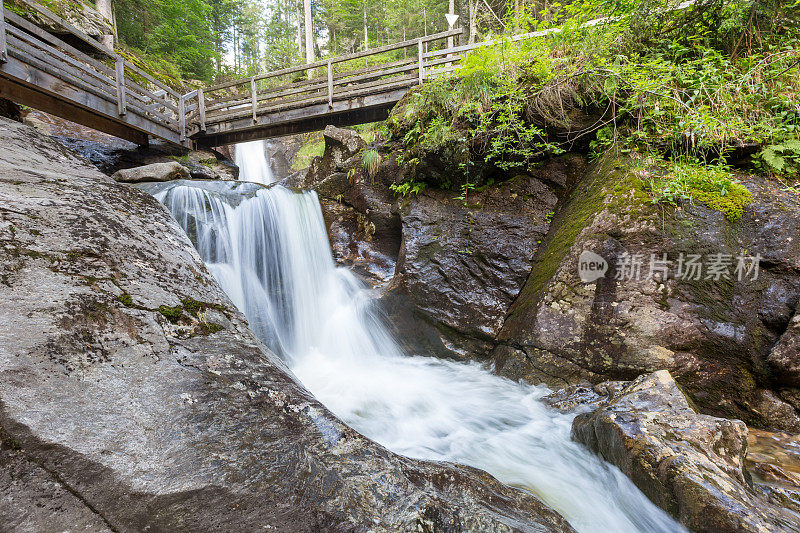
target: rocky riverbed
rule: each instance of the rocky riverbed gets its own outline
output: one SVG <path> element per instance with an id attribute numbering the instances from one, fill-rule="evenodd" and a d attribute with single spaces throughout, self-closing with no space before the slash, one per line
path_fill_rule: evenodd
<path id="1" fill-rule="evenodd" d="M 573 437 L 625 472 L 656 504 L 694 531 L 800 531 L 800 455 L 797 389 L 800 258 L 796 240 L 800 198 L 756 176 L 742 176 L 756 199 L 738 223 L 700 205 L 686 205 L 669 216 L 647 202 L 636 179 L 641 166 L 626 156 L 614 155 L 593 163 L 577 152 L 553 159 L 539 169 L 475 190 L 465 199 L 435 188 L 402 198 L 389 189 L 403 169 L 387 153 L 376 174 L 368 175 L 360 160 L 366 144 L 351 131 L 328 128 L 325 155 L 283 183 L 318 191 L 335 257 L 381 291 L 381 300 L 400 339 L 412 353 L 481 361 L 500 375 L 555 388 L 548 401 L 555 409 L 588 412 L 575 420 Z M 236 174 L 194 175 L 188 162 L 204 155 L 153 154 L 131 159 L 130 147 L 105 144 L 104 139 L 74 139 L 3 119 L 0 183 L 3 250 L 0 283 L 3 329 L 1 365 L 2 511 L 14 528 L 77 527 L 93 530 L 183 529 L 270 526 L 280 529 L 465 530 L 571 530 L 564 520 L 533 496 L 504 486 L 477 469 L 413 461 L 394 455 L 345 426 L 307 393 L 273 354 L 259 342 L 200 261 L 184 234 L 152 198 L 118 181 L 208 177 L 227 180 Z M 748 253 L 762 256 L 760 276 L 751 283 L 689 283 L 668 279 L 581 281 L 577 261 L 586 249 L 604 257 L 612 274 L 626 253 Z"/>
<path id="2" fill-rule="evenodd" d="M 0 437 L 0 512 L 4 530 L 161 531 L 232 530 L 397 530 L 571 531 L 565 521 L 530 494 L 507 487 L 481 471 L 459 466 L 415 461 L 392 454 L 341 423 L 299 385 L 277 357 L 260 343 L 204 266 L 190 242 L 161 205 L 142 191 L 117 183 L 57 143 L 24 124 L 0 118 L 0 246 Z"/>
<path id="3" fill-rule="evenodd" d="M 630 380 L 657 370 L 667 370 L 672 389 L 658 409 L 632 408 L 628 416 L 633 423 L 646 425 L 655 411 L 675 425 L 666 432 L 679 442 L 705 441 L 698 450 L 676 449 L 669 443 L 645 452 L 634 438 L 613 439 L 605 451 L 584 424 L 576 427 L 576 437 L 622 468 L 655 501 L 694 530 L 776 530 L 797 527 L 800 496 L 789 459 L 800 424 L 794 375 L 800 356 L 797 346 L 798 302 L 800 298 L 800 196 L 775 182 L 744 173 L 740 177 L 755 199 L 736 223 L 701 204 L 685 204 L 668 213 L 651 202 L 643 190 L 641 162 L 628 156 L 612 153 L 593 163 L 577 152 L 552 159 L 540 168 L 476 190 L 466 198 L 431 188 L 402 197 L 389 189 L 406 171 L 393 157 L 391 144 L 370 147 L 382 151 L 382 166 L 370 177 L 360 163 L 366 145 L 344 130 L 329 129 L 325 131 L 326 151 L 297 185 L 316 190 L 324 200 L 333 248 L 341 264 L 360 266 L 365 278 L 383 289 L 383 301 L 400 336 L 412 352 L 481 361 L 501 375 L 559 389 L 553 404 L 571 409 L 595 407 L 614 390 L 605 380 Z M 746 254 L 760 257 L 758 276 L 737 278 L 731 265 L 730 275 L 717 280 L 620 275 L 626 256 L 679 258 L 693 254 L 734 258 Z M 739 470 L 725 484 L 740 496 L 710 495 L 722 485 L 715 479 L 706 496 L 666 470 L 669 462 L 690 478 L 714 461 L 721 445 Z M 605 259 L 608 275 L 585 284 L 580 277 L 578 259 L 587 250 Z M 691 426 L 717 424 L 706 432 L 719 438 L 721 428 L 733 428 L 728 445 L 691 435 Z M 770 452 L 745 461 L 749 430 L 745 424 L 755 428 L 749 439 L 771 443 Z M 631 468 L 635 461 L 649 461 L 650 478 Z M 767 501 L 778 506 L 748 519 L 748 509 L 767 508 Z M 715 508 L 720 516 L 705 529 L 701 522 Z M 697 498 L 702 507 L 688 510 L 679 503 Z M 690 412 L 693 422 L 687 426 L 684 415 Z M 670 399 L 679 385 L 683 393 Z"/>

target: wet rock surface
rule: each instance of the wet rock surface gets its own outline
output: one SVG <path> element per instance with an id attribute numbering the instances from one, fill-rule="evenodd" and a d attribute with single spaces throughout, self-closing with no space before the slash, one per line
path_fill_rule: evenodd
<path id="1" fill-rule="evenodd" d="M 573 439 L 584 444 L 618 467 L 654 502 L 694 531 L 723 532 L 732 531 L 800 531 L 800 515 L 791 510 L 770 504 L 759 491 L 753 489 L 745 465 L 748 430 L 743 422 L 698 414 L 667 371 L 663 370 L 636 379 L 602 403 L 596 411 L 580 415 L 573 421 Z"/>
<path id="2" fill-rule="evenodd" d="M 155 200 L 133 187 L 117 184 L 77 157 L 27 126 L 0 118 L 0 198 L 0 321 L 0 465 L 0 510 L 5 528 L 136 531 L 259 530 L 267 526 L 280 531 L 341 530 L 406 531 L 571 531 L 570 527 L 532 495 L 506 487 L 477 469 L 411 460 L 392 454 L 341 423 L 296 382 L 282 363 L 253 336 L 244 320 L 211 277 L 184 234 Z"/>
<path id="3" fill-rule="evenodd" d="M 796 308 L 800 293 L 800 197 L 765 179 L 743 176 L 743 183 L 753 192 L 753 201 L 740 220 L 732 222 L 701 204 L 684 204 L 680 210 L 663 211 L 643 192 L 641 170 L 628 158 L 610 157 L 597 164 L 560 207 L 523 288 L 510 310 L 498 338 L 500 344 L 492 355 L 498 372 L 511 378 L 546 383 L 558 387 L 586 380 L 595 383 L 609 379 L 628 380 L 657 369 L 668 369 L 702 411 L 715 415 L 742 419 L 752 426 L 800 432 L 800 422 L 795 405 L 800 406 L 791 370 L 798 356 L 794 349 Z M 704 262 L 719 254 L 729 258 L 728 277 L 708 278 L 708 272 L 676 280 L 679 257 L 699 254 Z M 595 252 L 608 262 L 608 273 L 597 281 L 583 284 L 578 273 L 579 256 L 585 251 Z M 741 282 L 735 271 L 738 256 L 761 256 L 757 279 L 743 272 Z M 664 258 L 672 261 L 667 279 L 659 272 L 649 277 L 651 257 Z M 632 276 L 625 266 L 625 255 L 640 257 L 641 276 Z"/>

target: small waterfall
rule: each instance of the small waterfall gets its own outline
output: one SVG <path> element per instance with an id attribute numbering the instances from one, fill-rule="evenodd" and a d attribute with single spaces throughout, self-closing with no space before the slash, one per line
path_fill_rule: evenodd
<path id="1" fill-rule="evenodd" d="M 313 394 L 349 425 L 395 452 L 417 458 L 458 462 L 484 469 L 506 483 L 533 492 L 567 518 L 579 532 L 667 532 L 685 530 L 651 502 L 623 474 L 569 439 L 573 416 L 552 411 L 539 400 L 549 389 L 516 383 L 494 375 L 479 366 L 404 354 L 388 331 L 371 292 L 349 271 L 334 265 L 316 192 L 295 193 L 279 186 L 268 188 L 241 182 L 176 182 L 152 185 L 148 190 L 172 212 L 233 302 L 245 313 L 254 332 L 280 356 Z"/>
<path id="2" fill-rule="evenodd" d="M 239 168 L 239 179 L 253 182 L 265 185 L 269 185 L 275 181 L 266 156 L 266 141 L 262 140 L 240 143 L 235 146 L 235 163 Z"/>

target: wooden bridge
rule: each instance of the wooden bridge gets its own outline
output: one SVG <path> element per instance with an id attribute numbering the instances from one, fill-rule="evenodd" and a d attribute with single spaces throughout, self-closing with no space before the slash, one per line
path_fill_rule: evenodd
<path id="1" fill-rule="evenodd" d="M 327 125 L 352 125 L 385 119 L 389 111 L 410 88 L 433 76 L 452 71 L 465 51 L 476 46 L 451 46 L 462 30 L 449 31 L 352 54 L 227 82 L 181 94 L 151 76 L 118 53 L 105 47 L 44 7 L 29 0 L 15 0 L 60 29 L 58 34 L 45 30 L 0 4 L 0 97 L 8 99 L 142 145 L 152 137 L 183 146 L 218 146 L 244 141 L 323 129 Z"/>

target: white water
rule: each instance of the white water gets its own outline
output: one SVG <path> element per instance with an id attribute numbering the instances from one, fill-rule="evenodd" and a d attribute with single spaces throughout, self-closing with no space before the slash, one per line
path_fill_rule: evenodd
<path id="1" fill-rule="evenodd" d="M 240 179 L 265 185 L 269 185 L 275 181 L 272 172 L 265 154 L 267 146 L 265 140 L 256 140 L 235 145 L 234 163 L 239 167 L 240 175 Z"/>
<path id="2" fill-rule="evenodd" d="M 349 271 L 334 266 L 316 193 L 299 194 L 277 186 L 267 189 L 241 184 L 206 184 L 178 185 L 173 183 L 153 192 L 167 206 L 192 239 L 200 253 L 235 304 L 243 310 L 256 334 L 286 360 L 292 370 L 314 395 L 351 426 L 395 452 L 418 458 L 454 461 L 484 469 L 506 483 L 532 491 L 566 517 L 579 532 L 683 531 L 681 527 L 653 504 L 623 475 L 569 439 L 572 415 L 560 414 L 538 401 L 549 390 L 520 384 L 493 375 L 476 364 L 464 364 L 403 354 L 387 330 L 370 291 Z"/>

